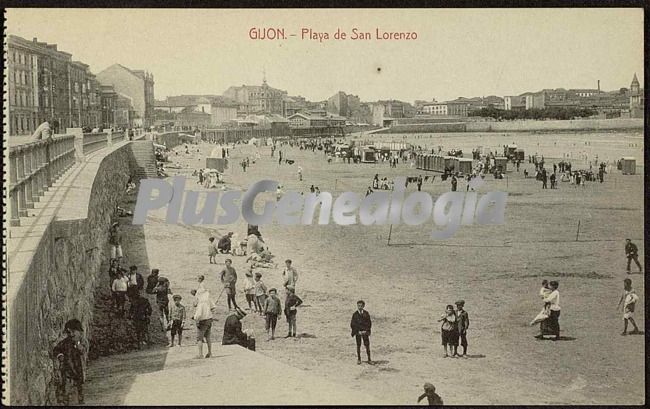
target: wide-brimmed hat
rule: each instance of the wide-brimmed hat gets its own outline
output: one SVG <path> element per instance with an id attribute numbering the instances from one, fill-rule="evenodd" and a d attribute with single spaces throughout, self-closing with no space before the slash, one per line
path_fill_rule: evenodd
<path id="1" fill-rule="evenodd" d="M 239 316 L 240 318 L 240 319 L 245 317 L 247 314 L 242 310 L 238 307 L 236 308 L 235 309 L 235 314 Z"/>
<path id="2" fill-rule="evenodd" d="M 173 295 L 173 300 L 177 300 L 178 298 L 178 300 L 182 299 L 182 296 L 178 294 Z"/>
<path id="3" fill-rule="evenodd" d="M 464 306 L 465 302 L 464 300 L 459 300 L 454 303 L 458 306 Z"/>

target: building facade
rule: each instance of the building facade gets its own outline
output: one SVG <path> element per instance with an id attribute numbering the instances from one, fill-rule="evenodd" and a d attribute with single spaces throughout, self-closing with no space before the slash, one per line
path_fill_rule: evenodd
<path id="1" fill-rule="evenodd" d="M 288 95 L 288 92 L 270 87 L 264 79 L 262 86 L 253 86 L 243 85 L 240 87 L 233 86 L 228 88 L 222 95 L 235 101 L 239 104 L 239 110 L 241 114 L 275 114 L 282 115 L 285 109 L 284 100 Z"/>
<path id="2" fill-rule="evenodd" d="M 154 96 L 154 79 L 152 75 L 142 70 L 132 70 L 119 64 L 114 64 L 97 74 L 97 80 L 103 85 L 112 85 L 117 92 L 131 98 L 134 111 L 134 118 L 130 118 L 134 126 L 149 126 L 153 125 Z"/>
<path id="3" fill-rule="evenodd" d="M 55 133 L 61 132 L 71 125 L 71 98 L 69 90 L 69 66 L 71 62 L 71 54 L 58 50 L 57 45 L 40 42 L 34 37 L 32 41 L 10 34 L 7 38 L 7 71 L 8 95 L 7 100 L 9 115 L 9 135 L 25 135 L 33 133 L 42 122 L 49 121 Z"/>

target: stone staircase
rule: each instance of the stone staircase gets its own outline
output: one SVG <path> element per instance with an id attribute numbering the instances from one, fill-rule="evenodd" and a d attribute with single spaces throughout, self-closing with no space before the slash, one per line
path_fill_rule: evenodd
<path id="1" fill-rule="evenodd" d="M 153 141 L 138 140 L 140 141 L 131 141 L 131 147 L 136 163 L 134 175 L 135 180 L 139 180 L 149 178 L 157 178 L 156 162 L 153 144 Z"/>

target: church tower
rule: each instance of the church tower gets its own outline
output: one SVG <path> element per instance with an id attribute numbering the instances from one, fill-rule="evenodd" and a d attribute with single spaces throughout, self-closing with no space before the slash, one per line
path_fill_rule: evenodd
<path id="1" fill-rule="evenodd" d="M 638 94 L 640 90 L 640 85 L 636 75 L 636 73 L 635 72 L 630 88 L 630 90 L 632 94 Z"/>

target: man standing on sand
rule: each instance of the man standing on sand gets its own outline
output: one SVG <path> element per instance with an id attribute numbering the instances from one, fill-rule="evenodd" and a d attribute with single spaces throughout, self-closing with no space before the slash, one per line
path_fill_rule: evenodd
<path id="1" fill-rule="evenodd" d="M 232 267 L 232 260 L 228 258 L 225 261 L 225 265 L 224 269 L 220 272 L 220 279 L 224 287 L 224 290 L 227 296 L 227 301 L 229 312 L 233 307 L 236 309 L 238 308 L 237 304 L 235 300 L 237 275 L 234 267 Z"/>
<path id="2" fill-rule="evenodd" d="M 199 293 L 195 290 L 191 290 L 191 294 L 195 297 L 194 303 L 195 311 L 192 318 L 195 320 L 197 327 L 197 333 L 198 355 L 196 358 L 203 358 L 203 342 L 206 341 L 208 352 L 205 358 L 211 357 L 211 337 L 212 315 L 209 291 L 205 290 Z"/>
<path id="3" fill-rule="evenodd" d="M 362 299 L 357 302 L 357 310 L 353 313 L 350 325 L 351 327 L 351 335 L 356 338 L 357 354 L 358 359 L 357 364 L 361 364 L 361 359 L 360 350 L 362 339 L 367 355 L 367 362 L 371 364 L 370 344 L 369 337 L 371 333 L 371 325 L 372 325 L 370 316 L 368 312 L 364 310 L 365 303 Z"/>
<path id="4" fill-rule="evenodd" d="M 292 265 L 292 260 L 289 259 L 285 260 L 286 267 L 283 273 L 283 282 L 286 292 L 287 297 L 290 294 L 289 287 L 293 287 L 295 290 L 298 277 L 298 273 L 296 269 Z"/>
<path id="5" fill-rule="evenodd" d="M 638 268 L 640 273 L 642 272 L 642 268 L 638 260 L 638 249 L 636 245 L 628 238 L 627 240 L 626 238 L 625 252 L 627 259 L 627 273 L 630 274 L 630 268 L 631 262 L 633 259 Z"/>
<path id="6" fill-rule="evenodd" d="M 458 330 L 460 338 L 460 344 L 463 348 L 463 352 L 461 357 L 466 356 L 468 343 L 467 342 L 467 330 L 469 327 L 469 319 L 467 311 L 464 310 L 465 300 L 460 300 L 455 303 L 457 307 L 457 322 Z"/>

